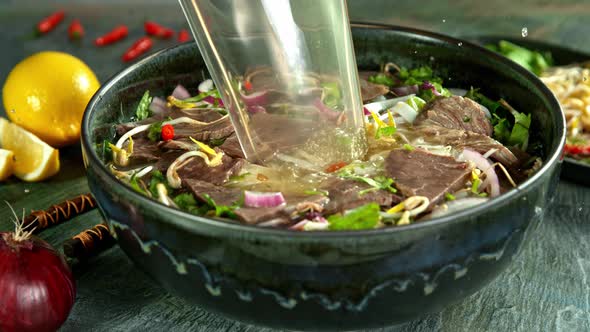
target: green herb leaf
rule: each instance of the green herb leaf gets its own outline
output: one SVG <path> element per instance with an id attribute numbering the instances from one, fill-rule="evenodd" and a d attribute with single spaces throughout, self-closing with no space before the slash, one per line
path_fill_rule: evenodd
<path id="1" fill-rule="evenodd" d="M 194 194 L 188 193 L 183 193 L 178 195 L 177 195 L 173 200 L 176 205 L 181 209 L 192 213 L 197 212 L 199 211 L 199 207 L 196 200 L 193 195 Z"/>
<path id="2" fill-rule="evenodd" d="M 140 179 L 133 175 L 130 179 L 128 183 L 134 190 L 144 195 L 146 195 L 148 194 L 143 188 L 140 184 Z"/>
<path id="3" fill-rule="evenodd" d="M 449 193 L 445 193 L 445 197 L 447 201 L 452 201 L 456 199 L 456 198 L 453 194 Z"/>
<path id="4" fill-rule="evenodd" d="M 330 230 L 351 230 L 372 229 L 377 225 L 380 219 L 379 210 L 381 209 L 377 203 L 370 203 L 352 210 L 345 214 L 335 214 L 328 217 L 329 227 Z"/>
<path id="5" fill-rule="evenodd" d="M 395 182 L 392 178 L 388 178 L 383 176 L 377 176 L 374 178 L 365 177 L 361 176 L 353 175 L 342 172 L 338 174 L 339 176 L 346 179 L 350 179 L 354 180 L 368 184 L 371 188 L 366 189 L 359 192 L 360 196 L 368 192 L 378 190 L 386 190 L 395 194 L 398 191 L 391 185 Z"/>
<path id="6" fill-rule="evenodd" d="M 378 73 L 378 74 L 370 76 L 367 80 L 372 83 L 385 85 L 388 86 L 393 86 L 395 83 L 393 79 L 389 76 L 383 73 Z"/>
<path id="7" fill-rule="evenodd" d="M 529 135 L 529 131 L 531 122 L 531 115 L 522 113 L 515 112 L 513 114 L 515 118 L 515 122 L 509 137 L 508 140 L 508 145 L 512 146 L 516 146 L 522 149 L 522 150 L 526 150 L 528 146 Z"/>
<path id="8" fill-rule="evenodd" d="M 152 195 L 152 197 L 158 198 L 159 196 L 157 190 L 157 186 L 159 183 L 163 183 L 169 193 L 172 189 L 168 184 L 166 177 L 158 170 L 154 170 L 151 174 L 150 184 L 149 184 L 148 188 Z"/>
<path id="9" fill-rule="evenodd" d="M 164 121 L 159 121 L 161 122 L 156 122 L 150 125 L 148 129 L 148 133 L 147 135 L 149 139 L 150 140 L 155 142 L 161 140 L 161 134 L 162 126 Z"/>
<path id="10" fill-rule="evenodd" d="M 404 144 L 403 147 L 403 148 L 408 151 L 412 151 L 416 148 L 411 145 L 409 144 Z"/>
<path id="11" fill-rule="evenodd" d="M 137 107 L 135 115 L 136 115 L 136 119 L 139 121 L 143 120 L 151 116 L 151 112 L 149 109 L 149 107 L 152 101 L 152 96 L 151 98 L 150 94 L 148 89 L 144 94 L 139 103 Z"/>
<path id="12" fill-rule="evenodd" d="M 335 109 L 340 108 L 342 99 L 341 91 L 339 87 L 338 82 L 328 82 L 322 84 L 323 89 L 323 103 L 330 108 Z"/>
<path id="13" fill-rule="evenodd" d="M 488 45 L 488 48 L 500 53 L 530 71 L 539 76 L 542 72 L 553 64 L 553 60 L 550 53 L 543 53 L 525 48 L 510 42 L 503 40 L 497 44 L 499 45 L 492 47 Z"/>
<path id="14" fill-rule="evenodd" d="M 464 116 L 462 120 L 463 120 L 463 122 L 467 123 L 471 121 L 471 118 L 468 116 Z"/>
<path id="15" fill-rule="evenodd" d="M 234 211 L 237 208 L 242 204 L 238 202 L 231 206 L 219 205 L 218 206 L 215 202 L 208 194 L 205 194 L 204 197 L 207 203 L 210 208 L 214 209 L 215 214 L 213 214 L 217 217 L 225 217 L 229 218 L 234 219 L 237 217 Z"/>
<path id="16" fill-rule="evenodd" d="M 393 126 L 385 126 L 387 127 L 382 127 L 378 128 L 375 135 L 376 139 L 378 139 L 385 136 L 385 137 L 389 137 L 395 134 L 397 130 L 397 128 Z"/>

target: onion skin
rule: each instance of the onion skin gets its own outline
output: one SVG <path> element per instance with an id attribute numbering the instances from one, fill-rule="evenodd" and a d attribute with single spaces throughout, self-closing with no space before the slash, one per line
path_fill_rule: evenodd
<path id="1" fill-rule="evenodd" d="M 76 292 L 75 283 L 72 273 L 63 256 L 56 251 L 46 242 L 33 236 L 29 239 L 19 242 L 12 242 L 12 233 L 6 233 L 0 232 L 0 331 L 7 332 L 26 332 L 31 331 L 40 332 L 57 330 L 67 318 L 75 300 Z"/>

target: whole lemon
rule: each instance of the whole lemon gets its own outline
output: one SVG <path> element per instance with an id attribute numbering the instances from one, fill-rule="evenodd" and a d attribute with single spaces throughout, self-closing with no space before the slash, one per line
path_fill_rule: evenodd
<path id="1" fill-rule="evenodd" d="M 23 60 L 15 66 L 8 76 L 2 90 L 4 107 L 9 118 L 15 123 L 23 127 L 54 147 L 62 147 L 77 142 L 80 136 L 80 130 L 83 113 L 87 104 L 100 85 L 93 71 L 81 60 L 71 55 L 62 52 L 44 51 L 33 55 Z"/>

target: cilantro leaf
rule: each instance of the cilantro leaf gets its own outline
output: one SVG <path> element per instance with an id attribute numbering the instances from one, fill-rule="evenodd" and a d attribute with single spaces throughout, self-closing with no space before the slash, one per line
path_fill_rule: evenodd
<path id="1" fill-rule="evenodd" d="M 371 188 L 366 189 L 359 192 L 360 196 L 368 192 L 378 190 L 386 190 L 392 193 L 396 193 L 398 191 L 391 185 L 395 182 L 392 178 L 388 178 L 384 176 L 377 176 L 373 178 L 366 177 L 349 174 L 342 172 L 338 174 L 339 176 L 346 179 L 350 179 L 354 180 L 368 184 Z"/>
<path id="2" fill-rule="evenodd" d="M 529 134 L 529 130 L 531 122 L 531 115 L 522 113 L 515 112 L 514 114 L 515 122 L 509 137 L 508 140 L 508 145 L 517 146 L 523 150 L 526 150 L 528 146 Z"/>
<path id="3" fill-rule="evenodd" d="M 239 202 L 234 203 L 232 206 L 218 205 L 215 202 L 208 194 L 203 194 L 204 197 L 208 206 L 214 210 L 214 216 L 219 217 L 225 217 L 229 218 L 234 219 L 237 217 L 234 211 L 237 208 L 242 204 Z"/>
<path id="4" fill-rule="evenodd" d="M 136 115 L 136 119 L 139 121 L 143 120 L 151 116 L 151 112 L 149 109 L 149 107 L 152 101 L 152 97 L 150 95 L 149 90 L 146 90 L 139 103 L 137 107 L 135 115 Z"/>
<path id="5" fill-rule="evenodd" d="M 379 221 L 380 217 L 379 213 L 380 209 L 379 205 L 376 203 L 370 203 L 354 209 L 345 214 L 334 214 L 328 217 L 329 227 L 330 230 L 352 230 L 371 229 L 375 227 Z"/>

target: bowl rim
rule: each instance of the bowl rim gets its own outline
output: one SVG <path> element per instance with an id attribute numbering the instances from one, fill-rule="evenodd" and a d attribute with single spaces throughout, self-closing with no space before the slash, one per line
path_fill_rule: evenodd
<path id="1" fill-rule="evenodd" d="M 431 229 L 469 220 L 488 211 L 502 206 L 526 192 L 559 162 L 565 142 L 565 119 L 559 103 L 547 87 L 534 75 L 522 67 L 502 56 L 468 40 L 464 40 L 425 30 L 388 24 L 357 22 L 350 22 L 351 28 L 392 31 L 405 34 L 409 34 L 424 40 L 433 40 L 469 48 L 504 65 L 520 74 L 536 87 L 547 99 L 550 111 L 554 110 L 550 116 L 554 118 L 556 129 L 557 141 L 541 168 L 532 176 L 511 190 L 480 205 L 447 215 L 425 221 L 402 226 L 363 230 L 302 232 L 287 229 L 271 228 L 262 227 L 198 216 L 175 208 L 166 206 L 135 191 L 130 187 L 122 183 L 111 174 L 99 158 L 90 141 L 90 122 L 94 108 L 100 103 L 104 95 L 125 76 L 165 53 L 184 48 L 194 46 L 190 44 L 181 44 L 163 49 L 150 55 L 110 77 L 93 96 L 87 106 L 83 117 L 81 142 L 88 165 L 97 164 L 94 170 L 98 172 L 113 185 L 120 186 L 126 194 L 131 196 L 142 205 L 147 204 L 163 210 L 170 216 L 178 217 L 158 220 L 187 230 L 196 232 L 203 226 L 222 231 L 228 231 L 228 235 L 235 230 L 239 235 L 252 234 L 259 236 L 269 236 L 301 240 L 335 239 L 356 237 L 387 237 L 395 234 L 422 229 Z"/>

